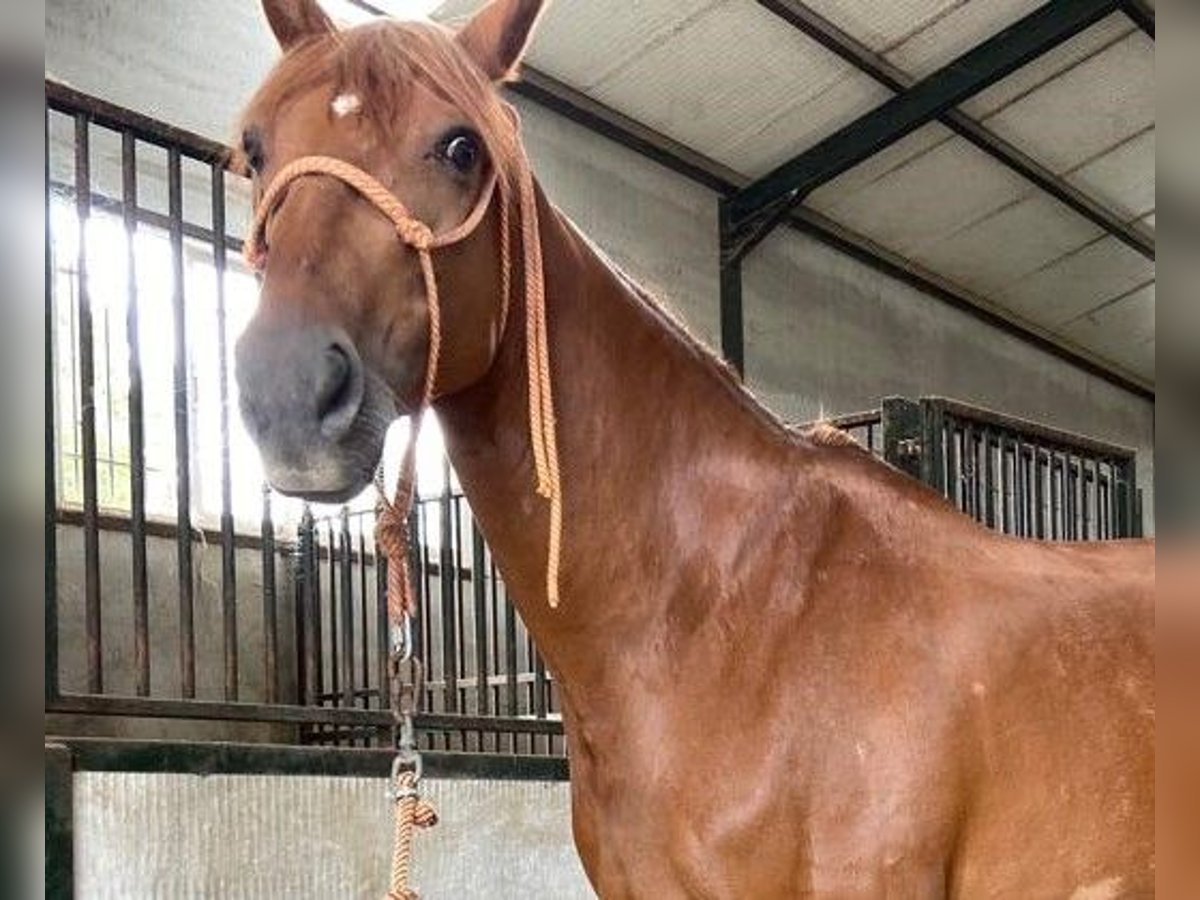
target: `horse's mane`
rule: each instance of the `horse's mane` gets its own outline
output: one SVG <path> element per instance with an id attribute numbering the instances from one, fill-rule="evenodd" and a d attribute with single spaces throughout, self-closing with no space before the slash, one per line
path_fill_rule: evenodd
<path id="1" fill-rule="evenodd" d="M 749 410 L 772 430 L 790 440 L 799 439 L 814 447 L 847 448 L 865 452 L 865 448 L 854 436 L 822 419 L 812 423 L 798 426 L 786 423 L 756 397 L 748 388 L 730 364 L 711 349 L 708 344 L 695 335 L 684 321 L 663 300 L 637 281 L 590 238 L 564 216 L 574 232 L 621 282 L 647 312 L 682 343 L 699 363 L 717 377 L 720 382 L 735 398 L 738 403 Z"/>

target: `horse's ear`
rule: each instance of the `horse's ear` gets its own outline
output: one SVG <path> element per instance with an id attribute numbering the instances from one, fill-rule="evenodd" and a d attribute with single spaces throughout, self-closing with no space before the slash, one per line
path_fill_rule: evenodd
<path id="1" fill-rule="evenodd" d="M 271 28 L 281 47 L 286 52 L 302 40 L 336 31 L 334 24 L 315 0 L 263 0 L 263 8 Z"/>
<path id="2" fill-rule="evenodd" d="M 527 46 L 538 18 L 548 3 L 544 0 L 490 0 L 458 33 L 457 40 L 489 77 L 496 81 L 503 81 L 512 78 Z"/>

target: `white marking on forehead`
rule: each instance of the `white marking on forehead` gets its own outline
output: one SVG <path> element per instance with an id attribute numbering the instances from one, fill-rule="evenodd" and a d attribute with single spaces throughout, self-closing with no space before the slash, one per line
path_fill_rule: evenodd
<path id="1" fill-rule="evenodd" d="M 361 100 L 357 94 L 351 93 L 343 93 L 336 96 L 331 103 L 331 108 L 335 115 L 340 118 L 350 114 L 359 112 L 361 109 Z"/>
<path id="2" fill-rule="evenodd" d="M 1117 876 L 1108 878 L 1077 888 L 1069 900 L 1112 900 L 1119 894 L 1123 879 Z"/>

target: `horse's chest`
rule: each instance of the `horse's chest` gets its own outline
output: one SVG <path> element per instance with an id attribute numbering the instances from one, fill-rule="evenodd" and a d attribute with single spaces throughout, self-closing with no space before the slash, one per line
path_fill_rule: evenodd
<path id="1" fill-rule="evenodd" d="M 577 840 L 586 866 L 604 897 L 785 897 L 816 890 L 816 895 L 851 895 L 861 887 L 902 879 L 939 878 L 943 868 L 949 771 L 935 760 L 936 741 L 922 742 L 924 757 L 890 746 L 891 761 L 876 755 L 882 749 L 855 737 L 856 723 L 819 733 L 799 726 L 793 734 L 766 733 L 731 714 L 701 722 L 664 715 L 649 722 L 630 723 L 618 738 L 601 747 L 580 741 L 573 745 L 572 773 Z M 659 698 L 658 711 L 671 709 L 670 698 Z"/>

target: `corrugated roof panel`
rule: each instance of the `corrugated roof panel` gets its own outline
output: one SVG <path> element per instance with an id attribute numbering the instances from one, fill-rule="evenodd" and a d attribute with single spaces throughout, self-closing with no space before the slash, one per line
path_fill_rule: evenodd
<path id="1" fill-rule="evenodd" d="M 1141 32 L 1137 31 L 1021 98 L 984 120 L 988 128 L 1016 145 L 1055 172 L 1068 171 L 1152 126 L 1154 121 L 1154 61 L 1153 42 Z"/>
<path id="2" fill-rule="evenodd" d="M 1104 154 L 1086 163 L 1066 176 L 1067 181 L 1116 213 L 1125 221 L 1137 219 L 1155 208 L 1155 132 L 1153 128 L 1139 134 Z"/>
<path id="3" fill-rule="evenodd" d="M 596 99 L 724 163 L 734 165 L 731 148 L 744 146 L 748 136 L 768 131 L 784 109 L 805 104 L 844 80 L 862 83 L 865 77 L 794 29 L 782 25 L 776 17 L 756 4 L 727 4 L 710 9 L 618 69 L 588 93 Z M 783 153 L 807 146 L 821 129 L 831 127 L 828 121 L 814 120 L 812 131 L 799 130 L 779 138 L 783 146 L 770 149 Z M 838 97 L 854 92 L 839 88 Z"/>
<path id="4" fill-rule="evenodd" d="M 812 205 L 839 222 L 868 236 L 897 252 L 910 254 L 939 240 L 1001 207 L 1015 202 L 1032 191 L 1029 184 L 963 140 L 956 138 L 940 144 L 904 164 L 865 188 L 841 199 L 833 190 L 812 198 Z"/>
<path id="5" fill-rule="evenodd" d="M 1045 194 L 1036 192 L 1013 204 L 1005 206 L 926 246 L 915 258 L 924 265 L 974 292 L 987 296 L 993 295 L 1015 279 L 1032 272 L 1100 237 L 1101 230 Z"/>
<path id="6" fill-rule="evenodd" d="M 1004 287 L 993 295 L 996 300 L 1028 319 L 1054 329 L 1134 289 L 1149 283 L 1154 280 L 1154 263 L 1113 237 L 1104 237 L 1060 258 Z"/>
<path id="7" fill-rule="evenodd" d="M 1042 5 L 1045 0 L 973 0 L 973 2 L 960 3 L 947 13 L 889 49 L 883 55 L 892 63 L 915 78 L 922 78 L 941 68 Z M 889 3 L 859 4 L 864 11 L 874 12 L 880 8 L 887 8 Z"/>
<path id="8" fill-rule="evenodd" d="M 885 3 L 865 3 L 860 0 L 805 0 L 805 5 L 875 51 L 880 52 L 901 42 L 951 10 L 964 0 L 891 0 Z"/>
<path id="9" fill-rule="evenodd" d="M 963 110 L 976 118 L 982 118 L 1027 94 L 1048 81 L 1073 68 L 1123 39 L 1135 30 L 1135 25 L 1123 14 L 1115 13 L 1098 22 L 1058 47 L 1051 50 L 963 104 Z"/>
<path id="10" fill-rule="evenodd" d="M 568 2 L 550 3 L 537 27 L 536 35 L 526 58 L 531 65 L 585 92 L 609 75 L 659 42 L 686 28 L 692 19 L 729 0 L 640 0 L 636 3 L 592 2 Z M 434 13 L 435 20 L 459 28 L 482 4 L 483 0 L 445 0 Z"/>
<path id="11" fill-rule="evenodd" d="M 528 57 L 531 64 L 580 90 L 590 91 L 611 75 L 663 42 L 686 30 L 695 19 L 728 0 L 643 0 L 637 3 L 551 3 L 538 27 L 537 35 Z"/>
<path id="12" fill-rule="evenodd" d="M 809 202 L 816 206 L 824 208 L 846 199 L 858 191 L 868 188 L 874 183 L 937 145 L 954 139 L 954 134 L 947 128 L 938 123 L 933 123 L 913 132 L 817 190 L 809 197 Z"/>
<path id="13" fill-rule="evenodd" d="M 798 154 L 846 124 L 867 113 L 891 97 L 891 93 L 867 76 L 855 73 L 837 81 L 814 96 L 786 107 L 758 127 L 734 136 L 731 142 L 711 147 L 711 154 L 737 170 L 751 177 L 758 177 Z"/>
<path id="14" fill-rule="evenodd" d="M 1078 317 L 1058 331 L 1062 336 L 1114 362 L 1147 379 L 1153 379 L 1155 372 L 1155 285 L 1151 284 L 1134 291 L 1094 311 Z"/>

